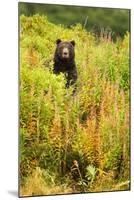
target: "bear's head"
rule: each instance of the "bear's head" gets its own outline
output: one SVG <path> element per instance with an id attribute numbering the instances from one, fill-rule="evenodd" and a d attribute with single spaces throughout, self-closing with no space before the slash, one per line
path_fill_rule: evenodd
<path id="1" fill-rule="evenodd" d="M 74 59 L 75 55 L 74 46 L 75 48 L 75 41 L 69 41 L 71 42 L 65 41 L 61 41 L 63 40 L 60 39 L 56 40 L 57 47 L 56 48 L 56 52 L 55 52 L 59 59 L 65 61 L 69 61 L 73 59 Z"/>

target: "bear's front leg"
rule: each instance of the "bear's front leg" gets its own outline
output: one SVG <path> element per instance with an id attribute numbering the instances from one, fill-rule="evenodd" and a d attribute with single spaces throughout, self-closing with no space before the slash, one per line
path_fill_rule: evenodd
<path id="1" fill-rule="evenodd" d="M 76 68 L 72 68 L 74 69 L 68 71 L 67 75 L 66 79 L 67 77 L 67 81 L 66 85 L 67 89 L 68 87 L 75 84 L 75 89 L 76 91 L 76 86 L 75 82 L 76 84 L 77 78 L 77 72 Z"/>

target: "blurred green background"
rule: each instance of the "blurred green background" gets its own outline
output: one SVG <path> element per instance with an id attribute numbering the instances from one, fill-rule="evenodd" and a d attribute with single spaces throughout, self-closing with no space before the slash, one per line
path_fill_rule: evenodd
<path id="1" fill-rule="evenodd" d="M 84 7 L 76 6 L 56 5 L 32 3 L 28 3 L 20 2 L 19 5 L 19 14 L 21 15 L 23 14 L 27 16 L 30 16 L 35 14 L 46 15 L 50 21 L 56 24 L 62 24 L 67 27 L 69 27 L 78 23 L 82 24 L 83 27 L 87 29 L 87 31 L 90 31 L 96 34 L 96 35 L 100 33 L 102 29 L 103 30 L 107 30 L 112 31 L 112 35 L 115 37 L 119 36 L 123 37 L 126 32 L 126 31 L 130 31 L 130 10 L 126 9 L 122 9 L 102 8 Z"/>

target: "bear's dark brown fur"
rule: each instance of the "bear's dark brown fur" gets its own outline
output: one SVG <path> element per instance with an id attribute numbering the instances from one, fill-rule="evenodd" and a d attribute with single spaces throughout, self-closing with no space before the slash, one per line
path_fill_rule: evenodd
<path id="1" fill-rule="evenodd" d="M 75 61 L 75 53 L 74 49 L 75 45 L 75 41 L 67 42 L 69 41 L 61 41 L 59 38 L 56 42 L 57 45 L 56 48 L 54 56 L 54 72 L 55 74 L 59 74 L 60 72 L 64 73 L 67 80 L 66 87 L 68 87 L 76 82 L 77 78 L 77 71 Z"/>

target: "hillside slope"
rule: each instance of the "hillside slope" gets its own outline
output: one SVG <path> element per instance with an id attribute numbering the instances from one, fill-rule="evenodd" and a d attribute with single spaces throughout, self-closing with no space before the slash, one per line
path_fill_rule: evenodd
<path id="1" fill-rule="evenodd" d="M 129 190 L 130 168 L 130 131 L 129 126 L 130 120 L 129 111 L 130 107 L 129 98 L 130 79 L 129 62 L 129 33 L 127 33 L 122 41 L 118 40 L 113 43 L 110 36 L 105 34 L 101 37 L 97 39 L 84 29 L 79 24 L 69 29 L 50 23 L 45 16 L 36 15 L 32 17 L 21 16 L 20 19 L 20 196 L 72 193 L 123 190 Z M 65 90 L 65 79 L 63 73 L 57 76 L 52 73 L 53 65 L 53 57 L 56 44 L 54 43 L 58 38 L 65 40 L 75 40 L 76 44 L 76 61 L 78 72 L 77 91 L 75 96 L 72 95 L 72 88 Z"/>

